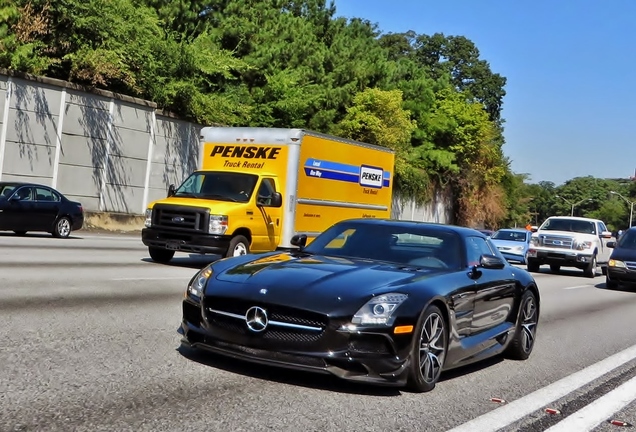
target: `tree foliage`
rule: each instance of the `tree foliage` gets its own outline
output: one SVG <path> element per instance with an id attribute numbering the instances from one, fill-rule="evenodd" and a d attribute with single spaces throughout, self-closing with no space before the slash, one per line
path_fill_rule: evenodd
<path id="1" fill-rule="evenodd" d="M 306 128 L 392 147 L 397 153 L 396 175 L 400 191 L 423 203 L 438 187 L 452 189 L 458 222 L 467 225 L 486 224 L 494 227 L 505 222 L 520 221 L 529 210 L 517 206 L 521 186 L 504 158 L 501 110 L 506 79 L 493 72 L 473 42 L 463 36 L 448 36 L 443 34 L 385 33 L 367 20 L 338 18 L 334 4 L 319 0 L 0 0 L 0 67 L 67 80 L 151 100 L 181 116 L 203 124 L 218 123 L 233 125 Z"/>

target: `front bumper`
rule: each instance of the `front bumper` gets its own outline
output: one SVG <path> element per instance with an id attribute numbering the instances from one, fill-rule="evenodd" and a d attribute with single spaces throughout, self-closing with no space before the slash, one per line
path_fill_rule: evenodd
<path id="1" fill-rule="evenodd" d="M 630 284 L 636 284 L 636 270 L 629 269 L 620 267 L 613 267 L 607 266 L 607 276 L 609 280 L 614 281 L 619 283 Z"/>
<path id="2" fill-rule="evenodd" d="M 245 322 L 238 320 L 221 323 L 216 321 L 217 316 L 209 316 L 201 311 L 201 306 L 187 299 L 183 303 L 183 320 L 178 330 L 184 345 L 202 349 L 236 359 L 283 368 L 323 374 L 330 374 L 345 380 L 388 386 L 403 386 L 407 383 L 410 360 L 411 335 L 393 335 L 387 332 L 392 329 L 378 330 L 363 330 L 353 333 L 338 331 L 340 324 L 330 322 L 317 339 L 306 334 L 290 332 L 283 328 L 269 329 L 261 334 L 254 334 L 246 329 Z"/>
<path id="3" fill-rule="evenodd" d="M 541 264 L 577 267 L 583 268 L 591 262 L 593 257 L 592 253 L 586 253 L 582 251 L 570 250 L 548 249 L 544 249 L 530 248 L 528 252 L 528 259 Z"/>
<path id="4" fill-rule="evenodd" d="M 143 244 L 149 247 L 153 247 L 178 251 L 189 252 L 203 254 L 224 254 L 228 249 L 232 237 L 228 235 L 214 235 L 199 233 L 195 233 L 184 231 L 174 231 L 165 229 L 149 228 L 144 228 L 142 231 L 142 240 Z"/>
<path id="5" fill-rule="evenodd" d="M 524 253 L 522 252 L 518 254 L 509 252 L 507 252 L 500 250 L 500 252 L 504 258 L 508 261 L 510 261 L 524 263 L 526 262 L 526 258 Z"/>

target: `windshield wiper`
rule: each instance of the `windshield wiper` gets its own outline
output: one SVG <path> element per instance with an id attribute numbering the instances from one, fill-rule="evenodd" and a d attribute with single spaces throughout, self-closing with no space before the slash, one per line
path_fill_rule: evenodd
<path id="1" fill-rule="evenodd" d="M 186 192 L 178 192 L 173 196 L 188 197 L 196 197 L 196 195 L 192 193 Z"/>
<path id="2" fill-rule="evenodd" d="M 218 194 L 204 194 L 203 197 L 208 198 L 219 198 L 223 200 L 228 200 L 234 202 L 238 202 L 238 200 L 234 199 L 234 198 Z"/>

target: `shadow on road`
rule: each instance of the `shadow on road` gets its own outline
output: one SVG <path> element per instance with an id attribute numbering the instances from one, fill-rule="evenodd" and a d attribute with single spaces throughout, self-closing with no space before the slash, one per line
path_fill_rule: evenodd
<path id="1" fill-rule="evenodd" d="M 81 236 L 77 236 L 71 235 L 68 237 L 63 239 L 59 239 L 55 237 L 49 233 L 44 232 L 40 233 L 27 233 L 23 235 L 18 235 L 12 232 L 0 232 L 0 237 L 26 238 L 48 238 L 53 240 L 51 241 L 74 240 L 79 240 L 83 238 Z"/>
<path id="2" fill-rule="evenodd" d="M 189 360 L 196 362 L 203 365 L 254 378 L 302 387 L 331 391 L 341 393 L 385 397 L 392 397 L 411 392 L 408 388 L 403 388 L 350 382 L 343 380 L 331 375 L 325 375 L 285 369 L 266 365 L 256 365 L 244 360 L 229 358 L 202 350 L 197 350 L 182 345 L 175 350 Z M 503 357 L 495 357 L 475 364 L 466 366 L 442 373 L 439 383 L 459 378 L 493 366 L 504 361 Z"/>
<path id="3" fill-rule="evenodd" d="M 166 263 L 158 263 L 152 260 L 150 257 L 142 258 L 141 261 L 158 265 L 197 269 L 202 269 L 207 265 L 214 262 L 220 258 L 216 255 L 205 255 L 193 254 L 189 256 L 174 257 L 170 262 Z"/>
<path id="4" fill-rule="evenodd" d="M 601 289 L 609 291 L 622 292 L 628 292 L 635 293 L 636 295 L 636 285 L 622 284 L 621 284 L 616 288 L 609 288 L 607 287 L 605 282 L 594 285 L 595 288 Z"/>

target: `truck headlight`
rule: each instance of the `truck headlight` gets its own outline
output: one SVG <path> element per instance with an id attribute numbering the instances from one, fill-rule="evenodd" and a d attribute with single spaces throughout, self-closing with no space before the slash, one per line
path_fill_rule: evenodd
<path id="1" fill-rule="evenodd" d="M 610 259 L 608 263 L 609 268 L 610 267 L 621 268 L 626 268 L 626 264 L 622 261 L 618 260 Z"/>
<path id="2" fill-rule="evenodd" d="M 588 241 L 577 242 L 577 249 L 579 250 L 583 250 L 592 248 L 592 242 Z"/>
<path id="3" fill-rule="evenodd" d="M 208 281 L 213 272 L 209 266 L 200 271 L 193 279 L 191 283 L 187 286 L 186 295 L 187 296 L 199 301 L 202 296 L 203 292 Z"/>
<path id="4" fill-rule="evenodd" d="M 228 227 L 228 216 L 224 215 L 210 215 L 208 232 L 211 234 L 222 235 L 227 231 Z"/>
<path id="5" fill-rule="evenodd" d="M 151 209 L 146 209 L 145 216 L 145 224 L 144 224 L 146 228 L 150 228 L 152 225 L 152 216 L 153 210 Z"/>
<path id="6" fill-rule="evenodd" d="M 408 297 L 406 294 L 396 293 L 388 293 L 371 299 L 355 313 L 351 321 L 352 324 L 367 325 L 385 325 L 390 326 L 394 320 L 393 313 Z"/>

